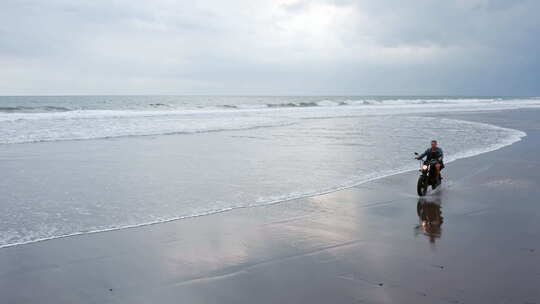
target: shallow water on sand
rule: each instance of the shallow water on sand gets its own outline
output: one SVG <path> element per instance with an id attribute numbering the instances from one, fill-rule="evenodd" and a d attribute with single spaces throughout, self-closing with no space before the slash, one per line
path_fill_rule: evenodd
<path id="1" fill-rule="evenodd" d="M 0 180 L 1 205 L 3 210 L 0 214 L 0 247 L 74 234 L 122 228 L 278 202 L 349 187 L 376 178 L 416 168 L 417 164 L 412 158 L 412 153 L 426 148 L 432 138 L 437 138 L 445 151 L 447 161 L 496 149 L 520 139 L 525 133 L 486 124 L 429 117 L 429 113 L 456 111 L 501 110 L 518 107 L 536 107 L 539 100 L 528 100 L 517 103 L 506 100 L 477 101 L 473 100 L 429 101 L 415 99 L 356 104 L 339 100 L 293 105 L 287 100 L 281 107 L 240 101 L 228 108 L 210 105 L 201 109 L 195 106 L 162 110 L 136 109 L 82 109 L 32 107 L 28 105 L 0 113 L 0 142 L 0 169 L 6 178 Z"/>

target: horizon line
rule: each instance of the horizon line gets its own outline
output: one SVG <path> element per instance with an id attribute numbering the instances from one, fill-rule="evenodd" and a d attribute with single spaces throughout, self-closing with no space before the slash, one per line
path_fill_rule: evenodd
<path id="1" fill-rule="evenodd" d="M 101 96 L 106 97 L 121 97 L 125 96 L 134 97 L 152 96 L 173 97 L 431 97 L 474 98 L 490 98 L 494 97 L 501 98 L 540 98 L 540 96 L 528 95 L 478 95 L 456 94 L 278 94 L 274 95 L 268 94 L 56 94 L 30 95 L 16 94 L 4 95 L 0 94 L 0 97 L 97 97 Z"/>

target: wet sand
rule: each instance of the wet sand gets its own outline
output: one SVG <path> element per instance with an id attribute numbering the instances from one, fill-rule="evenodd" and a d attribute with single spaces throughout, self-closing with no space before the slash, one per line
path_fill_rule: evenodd
<path id="1" fill-rule="evenodd" d="M 530 110 L 481 114 L 453 114 L 448 117 L 492 123 L 525 131 L 528 135 L 524 140 L 503 149 L 454 162 L 447 166 L 443 188 L 420 201 L 415 193 L 417 172 L 404 173 L 333 193 L 261 207 L 243 209 L 138 228 L 77 236 L 0 249 L 0 292 L 2 303 L 540 303 L 540 160 L 540 111 Z"/>

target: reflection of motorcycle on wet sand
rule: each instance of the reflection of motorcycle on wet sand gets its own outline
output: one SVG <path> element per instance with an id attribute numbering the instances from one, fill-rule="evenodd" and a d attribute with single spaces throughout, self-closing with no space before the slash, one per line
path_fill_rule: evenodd
<path id="1" fill-rule="evenodd" d="M 419 198 L 417 205 L 417 213 L 419 217 L 420 223 L 416 228 L 416 231 L 422 233 L 428 237 L 431 243 L 435 243 L 435 240 L 441 237 L 443 219 L 442 215 L 440 199 L 436 198 L 432 198 L 428 199 L 424 198 Z"/>

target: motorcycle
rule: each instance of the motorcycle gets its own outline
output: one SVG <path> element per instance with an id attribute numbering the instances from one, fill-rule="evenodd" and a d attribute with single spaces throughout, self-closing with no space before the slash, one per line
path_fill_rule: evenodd
<path id="1" fill-rule="evenodd" d="M 430 185 L 434 191 L 441 183 L 440 175 L 435 177 L 435 166 L 436 160 L 429 161 L 425 161 L 420 158 L 420 170 L 421 174 L 418 179 L 417 186 L 417 192 L 419 196 L 425 196 Z M 419 155 L 417 152 L 413 153 L 417 156 Z"/>

